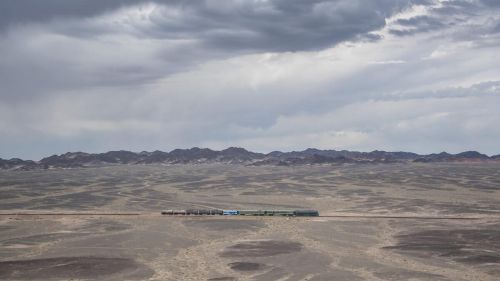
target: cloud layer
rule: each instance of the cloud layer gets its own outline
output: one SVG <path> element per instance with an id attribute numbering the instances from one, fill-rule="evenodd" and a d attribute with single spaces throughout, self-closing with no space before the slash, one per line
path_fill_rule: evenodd
<path id="1" fill-rule="evenodd" d="M 427 1 L 393 0 L 359 1 L 346 0 L 336 1 L 208 1 L 32 1 L 24 0 L 0 2 L 0 157 L 38 158 L 48 154 L 79 150 L 94 152 L 113 149 L 148 150 L 198 146 L 217 148 L 238 145 L 257 151 L 288 150 L 308 148 L 410 150 L 423 153 L 445 150 L 452 152 L 473 149 L 492 154 L 500 153 L 496 140 L 500 138 L 500 112 L 494 104 L 500 104 L 500 70 L 495 59 L 500 49 L 500 7 L 496 1 L 483 0 Z"/>

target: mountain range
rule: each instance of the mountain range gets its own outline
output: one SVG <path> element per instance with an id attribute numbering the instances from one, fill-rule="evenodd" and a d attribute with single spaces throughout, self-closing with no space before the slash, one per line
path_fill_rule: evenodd
<path id="1" fill-rule="evenodd" d="M 130 165 L 141 164 L 188 164 L 211 163 L 239 164 L 256 166 L 267 165 L 285 166 L 296 165 L 343 164 L 375 164 L 382 163 L 415 162 L 425 163 L 434 162 L 500 162 L 500 155 L 490 156 L 474 151 L 468 151 L 456 154 L 444 153 L 423 155 L 409 152 L 392 152 L 380 151 L 364 152 L 341 150 L 322 150 L 311 148 L 301 151 L 284 152 L 274 151 L 267 154 L 252 152 L 242 148 L 232 147 L 219 151 L 203 148 L 194 147 L 189 149 L 176 149 L 169 152 L 158 151 L 148 152 L 144 151 L 138 153 L 124 150 L 99 153 L 70 152 L 63 154 L 50 156 L 37 161 L 14 158 L 8 160 L 0 158 L 0 169 L 19 170 L 27 170 L 61 168 L 75 168 L 104 165 L 113 165 L 126 164 Z"/>

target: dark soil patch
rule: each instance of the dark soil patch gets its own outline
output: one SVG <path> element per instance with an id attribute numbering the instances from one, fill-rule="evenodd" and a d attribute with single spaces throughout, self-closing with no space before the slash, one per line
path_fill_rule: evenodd
<path id="1" fill-rule="evenodd" d="M 43 234 L 21 237 L 8 239 L 6 240 L 0 241 L 0 244 L 4 246 L 9 246 L 17 244 L 32 245 L 36 245 L 44 243 L 53 242 L 65 238 L 78 237 L 86 234 L 74 233 L 50 233 L 48 234 Z"/>
<path id="2" fill-rule="evenodd" d="M 80 279 L 95 279 L 127 271 L 130 272 L 146 267 L 132 259 L 122 258 L 86 257 L 58 257 L 56 258 L 35 259 L 27 260 L 20 260 L 4 261 L 0 262 L 0 279 L 5 280 L 13 280 L 17 279 L 30 280 L 65 279 L 69 279 L 73 278 Z"/>
<path id="3" fill-rule="evenodd" d="M 384 280 L 421 280 L 446 281 L 449 281 L 444 276 L 425 272 L 415 271 L 409 271 L 402 269 L 397 270 L 383 271 L 375 272 L 374 275 Z"/>
<path id="4" fill-rule="evenodd" d="M 82 226 L 77 228 L 76 230 L 81 231 L 98 233 L 96 232 L 115 232 L 127 230 L 131 228 L 132 227 L 128 224 L 118 222 L 111 220 L 100 220 L 96 221 L 93 221 L 89 222 Z"/>
<path id="5" fill-rule="evenodd" d="M 399 240 L 397 245 L 388 247 L 385 249 L 393 249 L 403 251 L 451 258 L 456 261 L 471 264 L 500 263 L 500 225 L 493 225 L 486 229 L 479 229 L 429 230 L 407 234 L 403 234 L 396 236 Z"/>
<path id="6" fill-rule="evenodd" d="M 14 229 L 16 228 L 14 226 L 4 225 L 0 225 L 0 232 L 7 231 Z"/>
<path id="7" fill-rule="evenodd" d="M 458 261 L 466 263 L 476 264 L 489 263 L 496 263 L 500 264 L 500 254 L 493 255 L 493 254 L 482 254 L 478 255 L 475 255 L 467 257 L 462 259 L 458 259 Z"/>
<path id="8" fill-rule="evenodd" d="M 248 262 L 234 262 L 228 264 L 232 270 L 241 271 L 254 271 L 262 269 L 262 268 L 266 266 L 264 264 Z"/>
<path id="9" fill-rule="evenodd" d="M 222 257 L 262 257 L 273 256 L 283 254 L 287 254 L 300 251 L 304 247 L 301 243 L 289 241 L 267 240 L 258 240 L 256 241 L 246 241 L 227 247 L 224 252 L 219 255 Z"/>

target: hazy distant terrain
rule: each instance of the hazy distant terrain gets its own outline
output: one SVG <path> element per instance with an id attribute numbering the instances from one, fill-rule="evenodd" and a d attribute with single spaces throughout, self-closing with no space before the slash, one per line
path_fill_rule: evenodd
<path id="1" fill-rule="evenodd" d="M 372 165 L 348 164 L 339 165 L 255 166 L 216 164 L 176 165 L 130 165 L 27 171 L 0 171 L 0 207 L 2 214 L 0 224 L 0 279 L 15 280 L 66 280 L 70 279 L 127 280 L 460 280 L 498 280 L 500 273 L 500 163 L 395 163 Z M 249 209 L 261 208 L 284 209 L 309 208 L 319 210 L 321 215 L 387 216 L 393 218 L 336 217 L 300 218 L 253 217 L 168 217 L 159 215 L 160 209 L 209 208 Z M 138 213 L 128 216 L 83 215 L 19 216 L 11 214 L 17 212 L 60 213 L 77 211 L 91 213 Z"/>
<path id="2" fill-rule="evenodd" d="M 249 151 L 243 148 L 233 147 L 218 151 L 207 148 L 194 147 L 189 149 L 175 149 L 169 152 L 160 151 L 146 152 L 148 151 L 134 152 L 122 150 L 99 153 L 71 152 L 45 157 L 38 161 L 17 159 L 0 159 L 0 169 L 9 170 L 34 170 L 60 168 L 70 168 L 93 167 L 108 165 L 134 165 L 163 164 L 167 165 L 176 164 L 241 164 L 249 166 L 288 166 L 334 164 L 380 164 L 413 162 L 418 163 L 446 163 L 467 162 L 471 163 L 484 162 L 500 162 L 500 155 L 489 156 L 475 151 L 467 151 L 455 154 L 445 152 L 429 154 L 419 154 L 411 152 L 391 152 L 375 150 L 370 152 L 365 152 L 342 150 L 322 150 L 311 148 L 301 151 L 294 151 L 288 152 L 274 151 L 266 154 Z"/>

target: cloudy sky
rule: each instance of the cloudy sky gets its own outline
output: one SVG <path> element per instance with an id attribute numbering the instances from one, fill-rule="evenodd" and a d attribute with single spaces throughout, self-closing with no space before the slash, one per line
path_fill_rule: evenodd
<path id="1" fill-rule="evenodd" d="M 44 156 L 71 151 L 100 152 L 121 149 L 136 151 L 168 150 L 196 146 L 220 149 L 230 146 L 240 146 L 258 152 L 299 150 L 311 147 L 330 149 L 411 151 L 421 153 L 448 151 L 478 150 L 491 155 L 500 153 L 500 0 L 232 0 L 166 1 L 0 0 L 0 157 L 38 159 Z"/>

